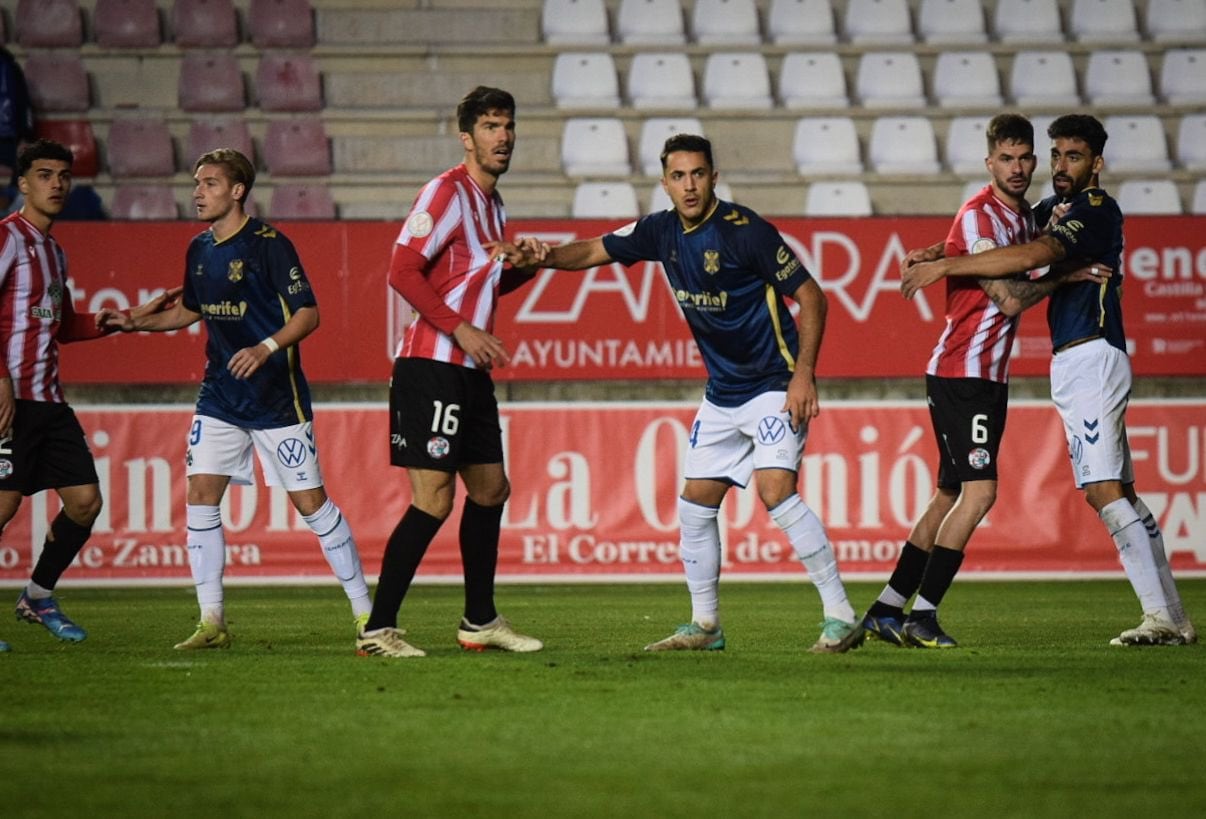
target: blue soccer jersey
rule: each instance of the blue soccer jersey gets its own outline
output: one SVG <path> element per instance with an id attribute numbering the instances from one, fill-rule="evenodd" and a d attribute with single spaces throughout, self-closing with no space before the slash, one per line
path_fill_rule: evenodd
<path id="1" fill-rule="evenodd" d="M 312 419 L 309 389 L 301 369 L 298 345 L 271 355 L 260 369 L 244 381 L 235 378 L 226 366 L 238 349 L 254 346 L 280 329 L 297 310 L 317 303 L 292 243 L 274 228 L 250 216 L 232 237 L 219 240 L 208 230 L 195 237 L 188 248 L 182 302 L 185 307 L 202 315 L 208 332 L 206 368 L 197 403 L 197 412 L 244 428 L 268 429 L 294 425 Z"/>
<path id="2" fill-rule="evenodd" d="M 1116 348 L 1126 351 L 1121 305 L 1122 285 L 1123 217 L 1115 200 L 1101 188 L 1087 188 L 1067 199 L 1070 209 L 1050 234 L 1066 248 L 1066 262 L 1079 266 L 1095 263 L 1110 267 L 1114 272 L 1104 283 L 1082 282 L 1065 285 L 1055 290 L 1049 298 L 1047 316 L 1053 349 L 1058 349 L 1069 342 L 1099 336 Z M 1060 197 L 1052 196 L 1040 202 L 1034 209 L 1037 224 L 1045 224 Z"/>
<path id="3" fill-rule="evenodd" d="M 811 277 L 774 227 L 748 208 L 720 201 L 706 219 L 694 228 L 685 228 L 675 210 L 657 212 L 602 238 L 607 255 L 627 266 L 639 261 L 660 261 L 701 353 L 709 375 L 706 398 L 718 406 L 735 407 L 764 392 L 785 389 L 793 371 L 798 349 L 798 335 L 794 319 L 782 297 L 793 293 Z"/>

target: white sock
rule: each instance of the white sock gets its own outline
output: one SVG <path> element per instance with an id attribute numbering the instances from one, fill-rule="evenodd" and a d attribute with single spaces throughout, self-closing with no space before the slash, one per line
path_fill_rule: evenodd
<path id="1" fill-rule="evenodd" d="M 334 574 L 341 584 L 351 604 L 355 617 L 371 612 L 372 603 L 350 527 L 337 506 L 328 498 L 322 507 L 311 515 L 302 517 L 318 538 L 324 555 Z"/>
<path id="2" fill-rule="evenodd" d="M 219 506 L 190 505 L 186 506 L 187 522 L 187 550 L 202 621 L 220 624 L 224 624 L 224 595 L 222 578 L 224 570 L 226 547 Z"/>
<path id="3" fill-rule="evenodd" d="M 804 565 L 822 600 L 824 615 L 850 623 L 856 621 L 856 615 L 849 601 L 841 579 L 836 559 L 822 523 L 798 495 L 792 495 L 770 511 L 772 519 L 786 535 L 798 557 Z"/>
<path id="4" fill-rule="evenodd" d="M 877 598 L 877 602 L 881 602 L 887 605 L 903 609 L 908 600 L 908 598 L 898 592 L 889 584 L 885 586 L 883 590 Z"/>
<path id="5" fill-rule="evenodd" d="M 30 599 L 37 600 L 47 599 L 52 596 L 53 590 L 43 587 L 31 580 L 27 582 L 25 589 L 27 595 Z"/>
<path id="6" fill-rule="evenodd" d="M 692 621 L 705 628 L 714 629 L 719 625 L 718 602 L 718 586 L 720 571 L 720 541 L 718 523 L 718 508 L 696 504 L 679 497 L 678 508 L 680 527 L 680 557 L 682 561 L 692 604 Z"/>
<path id="7" fill-rule="evenodd" d="M 1179 594 L 1167 557 L 1162 533 L 1153 515 L 1142 499 L 1138 499 L 1132 504 L 1146 530 L 1161 586 L 1173 621 L 1180 627 L 1187 625 L 1189 621 Z"/>
<path id="8" fill-rule="evenodd" d="M 1114 540 L 1125 572 L 1141 604 L 1144 614 L 1160 614 L 1169 618 L 1168 605 L 1156 566 L 1150 541 L 1147 533 L 1136 510 L 1126 498 L 1121 498 L 1103 507 L 1100 512 L 1100 517 Z"/>

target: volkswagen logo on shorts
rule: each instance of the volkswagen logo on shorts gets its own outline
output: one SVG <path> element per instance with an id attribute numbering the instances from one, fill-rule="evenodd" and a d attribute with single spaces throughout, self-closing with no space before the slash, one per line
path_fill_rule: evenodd
<path id="1" fill-rule="evenodd" d="M 968 457 L 968 461 L 971 467 L 978 470 L 986 468 L 991 461 L 991 455 L 985 448 L 978 447 L 969 451 Z"/>
<path id="2" fill-rule="evenodd" d="M 450 444 L 448 440 L 440 435 L 429 439 L 426 448 L 430 457 L 437 460 L 445 457 L 449 454 L 450 448 Z"/>
<path id="3" fill-rule="evenodd" d="M 277 451 L 277 457 L 284 466 L 292 468 L 304 463 L 306 456 L 306 446 L 300 439 L 294 438 L 289 438 L 278 444 Z"/>
<path id="4" fill-rule="evenodd" d="M 768 416 L 761 419 L 758 425 L 757 432 L 759 443 L 766 445 L 772 445 L 782 440 L 788 428 L 781 418 L 774 416 Z"/>

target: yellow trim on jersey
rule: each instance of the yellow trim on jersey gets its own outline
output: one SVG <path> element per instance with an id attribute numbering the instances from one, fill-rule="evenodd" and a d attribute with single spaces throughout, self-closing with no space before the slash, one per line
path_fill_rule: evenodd
<path id="1" fill-rule="evenodd" d="M 228 236 L 220 238 L 214 233 L 214 241 L 215 245 L 221 244 L 237 235 L 244 228 L 251 217 L 249 215 L 245 215 L 244 219 L 236 229 Z"/>
<path id="2" fill-rule="evenodd" d="M 713 206 L 709 211 L 696 225 L 689 227 L 684 227 L 683 230 L 684 235 L 692 232 L 708 222 L 710 219 L 716 212 L 720 204 L 720 200 L 713 197 Z"/>
<path id="3" fill-rule="evenodd" d="M 1107 289 L 1108 282 L 1104 281 L 1099 285 L 1098 301 L 1099 303 L 1099 329 L 1104 328 L 1106 316 L 1105 300 L 1108 294 Z"/>
<path id="4" fill-rule="evenodd" d="M 767 284 L 764 287 L 767 304 L 771 319 L 778 348 L 788 366 L 789 372 L 794 372 L 795 360 L 792 356 L 786 343 L 780 323 L 778 310 L 779 298 L 777 293 L 771 285 Z"/>
<path id="5" fill-rule="evenodd" d="M 301 398 L 296 379 L 296 373 L 298 369 L 297 354 L 297 343 L 287 347 L 286 352 L 290 384 L 293 396 L 293 402 L 299 424 L 306 421 L 301 402 Z M 291 319 L 292 315 L 285 299 L 278 294 L 278 298 L 281 304 L 283 315 L 286 323 Z"/>

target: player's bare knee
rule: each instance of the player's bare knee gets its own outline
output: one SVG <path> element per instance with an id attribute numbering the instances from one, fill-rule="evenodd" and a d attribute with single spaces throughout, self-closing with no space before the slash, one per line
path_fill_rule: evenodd
<path id="1" fill-rule="evenodd" d="M 63 513 L 73 522 L 84 527 L 91 527 L 98 516 L 103 506 L 103 501 L 99 491 L 91 495 L 69 499 L 64 499 Z"/>
<path id="2" fill-rule="evenodd" d="M 508 500 L 511 492 L 511 486 L 509 480 L 505 478 L 496 484 L 484 487 L 478 487 L 470 493 L 471 499 L 478 505 L 489 508 L 501 506 Z"/>

